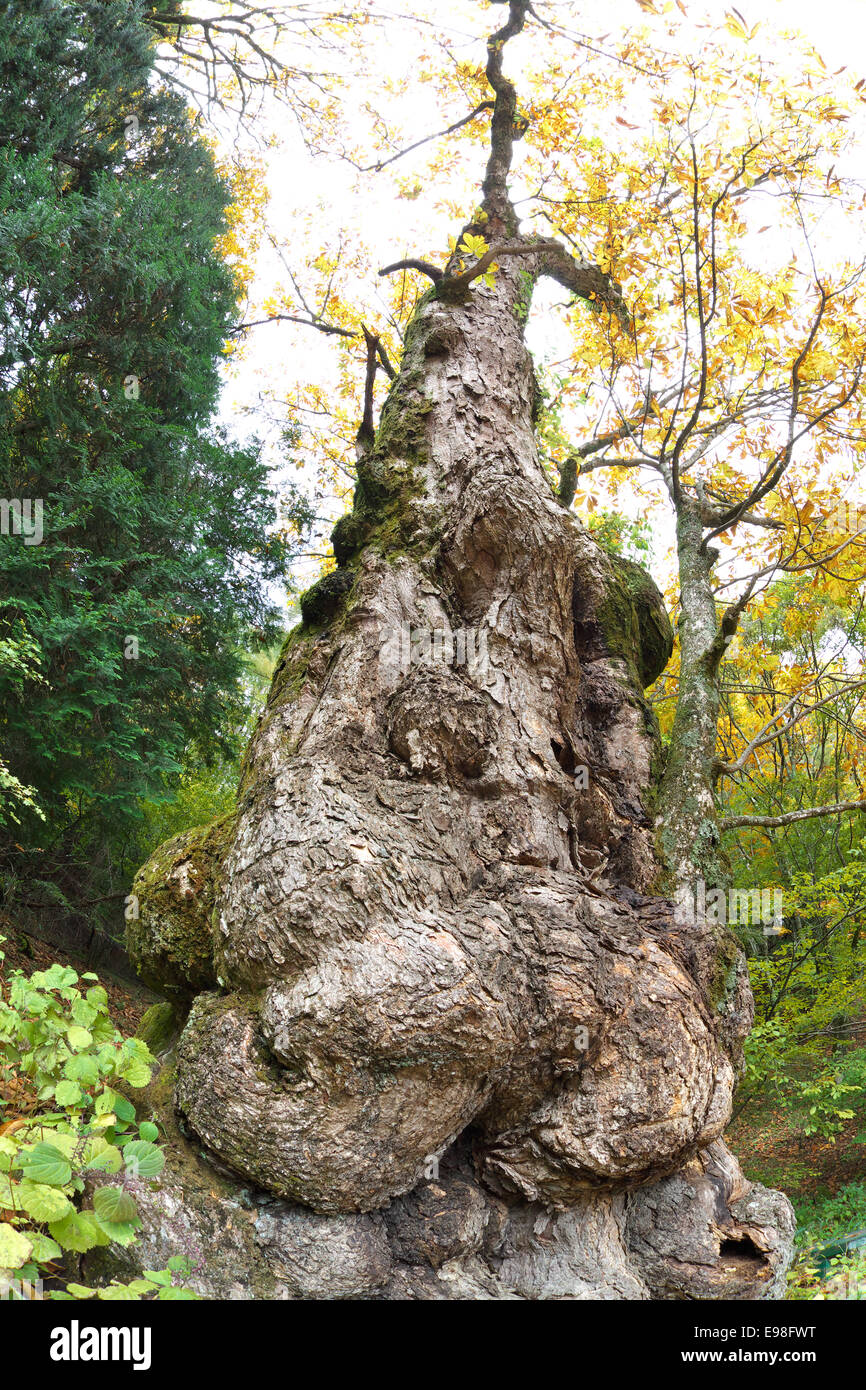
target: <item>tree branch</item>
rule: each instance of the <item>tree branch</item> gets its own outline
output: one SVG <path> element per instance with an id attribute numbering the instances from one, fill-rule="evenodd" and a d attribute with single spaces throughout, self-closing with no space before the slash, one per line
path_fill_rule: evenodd
<path id="1" fill-rule="evenodd" d="M 786 529 L 785 523 L 779 519 L 748 511 L 740 511 L 736 519 L 736 524 L 743 523 L 767 529 L 782 530 Z M 702 500 L 701 505 L 701 521 L 703 526 L 717 527 L 730 512 L 725 510 L 721 507 L 713 507 Z M 729 504 L 730 508 L 735 505 Z"/>
<path id="2" fill-rule="evenodd" d="M 378 335 L 372 333 L 362 323 L 362 330 L 366 347 L 366 361 L 363 418 L 355 440 L 356 457 L 360 460 L 372 449 L 375 438 L 374 413 L 374 390 L 377 371 L 382 369 L 391 381 L 396 378 L 396 373 Z"/>
<path id="3" fill-rule="evenodd" d="M 356 437 L 356 455 L 359 461 L 371 450 L 375 437 L 375 431 L 373 422 L 374 404 L 374 389 L 378 363 L 378 339 L 362 324 L 362 329 L 366 346 L 366 364 L 363 418 Z"/>
<path id="4" fill-rule="evenodd" d="M 822 677 L 818 676 L 803 690 L 792 696 L 770 720 L 766 722 L 758 734 L 754 736 L 735 763 L 719 762 L 717 766 L 719 773 L 732 775 L 742 770 L 748 760 L 757 749 L 781 738 L 800 721 L 829 703 L 840 699 L 842 695 L 862 688 L 866 682 L 862 681 L 844 683 L 842 688 L 834 691 L 815 702 L 796 711 L 781 727 L 773 731 L 773 725 L 779 720 L 784 718 L 802 699 L 807 690 L 812 689 L 820 683 Z"/>
<path id="5" fill-rule="evenodd" d="M 604 305 L 616 316 L 627 330 L 631 329 L 631 317 L 623 299 L 620 285 L 596 264 L 574 258 L 559 241 L 551 239 L 536 243 L 537 249 L 542 252 L 539 269 L 541 274 L 546 275 L 579 297 L 600 307 Z"/>
<path id="6" fill-rule="evenodd" d="M 509 256 L 530 254 L 537 250 L 537 244 L 530 241 L 514 243 L 505 243 L 489 246 L 486 252 L 472 265 L 460 272 L 446 274 L 439 283 L 438 292 L 440 298 L 449 298 L 458 297 L 467 290 L 470 284 L 493 266 L 498 258 Z"/>
<path id="7" fill-rule="evenodd" d="M 312 328 L 327 335 L 338 335 L 351 338 L 358 336 L 355 332 L 317 319 L 313 316 L 305 317 L 282 313 L 276 313 L 259 320 L 246 322 L 238 325 L 229 332 L 228 336 L 233 337 L 237 336 L 251 328 L 279 321 L 286 321 Z"/>
<path id="8" fill-rule="evenodd" d="M 437 285 L 444 279 L 444 273 L 441 269 L 430 263 L 416 258 L 408 258 L 393 263 L 379 270 L 377 274 L 381 277 L 403 270 L 410 269 L 416 270 L 426 275 Z"/>
<path id="9" fill-rule="evenodd" d="M 487 99 L 477 104 L 475 108 L 465 116 L 440 131 L 417 140 L 403 149 L 385 159 L 368 166 L 353 165 L 362 173 L 372 172 L 377 173 L 393 163 L 426 144 L 456 132 L 468 124 L 484 111 L 493 109 L 495 104 L 493 100 Z"/>
<path id="10" fill-rule="evenodd" d="M 576 490 L 577 468 L 575 457 L 571 456 L 560 466 L 560 482 L 557 494 L 558 500 L 566 509 L 570 508 L 573 502 Z"/>
<path id="11" fill-rule="evenodd" d="M 507 179 L 510 171 L 515 137 L 519 138 L 523 131 L 517 124 L 517 99 L 516 88 L 503 74 L 503 54 L 506 43 L 522 31 L 530 7 L 529 0 L 510 0 L 508 20 L 505 25 L 488 39 L 487 48 L 486 77 L 495 97 L 491 129 L 491 145 L 483 186 L 483 207 L 496 226 L 509 229 L 514 219 L 507 189 Z"/>
<path id="12" fill-rule="evenodd" d="M 719 624 L 719 628 L 711 649 L 711 656 L 716 666 L 720 663 L 725 651 L 733 638 L 741 617 L 751 598 L 758 580 L 758 576 L 753 576 L 738 599 L 727 607 Z"/>
<path id="13" fill-rule="evenodd" d="M 720 830 L 727 831 L 735 828 L 752 826 L 768 828 L 777 828 L 807 819 L 846 812 L 866 810 L 866 799 L 861 800 L 835 803 L 822 806 L 807 808 L 777 816 L 755 816 L 747 815 L 727 817 L 720 820 L 719 825 Z"/>
<path id="14" fill-rule="evenodd" d="M 380 366 L 391 381 L 396 380 L 397 372 L 390 360 L 386 350 L 379 337 L 377 335 L 376 340 L 376 348 Z"/>

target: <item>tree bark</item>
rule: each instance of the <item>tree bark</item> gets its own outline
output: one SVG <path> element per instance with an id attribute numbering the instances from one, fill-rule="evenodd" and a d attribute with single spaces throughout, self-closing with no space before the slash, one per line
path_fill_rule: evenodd
<path id="1" fill-rule="evenodd" d="M 680 611 L 679 630 L 681 663 L 675 716 L 665 769 L 659 790 L 657 824 L 666 885 L 682 895 L 694 894 L 698 879 L 711 889 L 724 886 L 728 878 L 720 847 L 720 837 L 714 791 L 720 692 L 719 669 L 724 647 L 712 584 L 713 550 L 703 544 L 703 526 L 700 503 L 683 496 L 677 511 L 677 542 L 680 588 Z"/>

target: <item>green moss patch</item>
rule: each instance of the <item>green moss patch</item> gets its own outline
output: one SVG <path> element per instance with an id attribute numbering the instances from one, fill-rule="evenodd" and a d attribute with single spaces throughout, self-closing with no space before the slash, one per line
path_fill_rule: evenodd
<path id="1" fill-rule="evenodd" d="M 137 873 L 131 892 L 138 901 L 138 917 L 126 922 L 126 943 L 131 959 L 143 981 L 165 997 L 185 1004 L 198 992 L 216 987 L 212 947 L 211 921 L 221 868 L 235 829 L 234 813 L 203 827 L 197 827 L 164 843 Z"/>
<path id="2" fill-rule="evenodd" d="M 325 624 L 335 616 L 353 585 L 353 577 L 344 569 L 339 569 L 326 575 L 302 594 L 300 600 L 301 611 L 304 623 L 309 627 Z"/>
<path id="3" fill-rule="evenodd" d="M 661 594 L 648 572 L 640 565 L 623 557 L 609 555 L 614 577 L 598 613 L 598 618 L 609 652 L 623 658 L 635 671 L 643 689 L 651 685 L 663 671 L 673 651 L 674 633 Z"/>

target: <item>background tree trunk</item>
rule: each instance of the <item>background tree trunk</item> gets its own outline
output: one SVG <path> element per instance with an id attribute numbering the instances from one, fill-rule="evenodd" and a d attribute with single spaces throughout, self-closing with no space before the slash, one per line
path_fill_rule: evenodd
<path id="1" fill-rule="evenodd" d="M 714 792 L 720 694 L 719 665 L 724 650 L 712 582 L 713 551 L 702 543 L 704 530 L 699 502 L 684 496 L 676 513 L 681 615 L 679 625 L 681 663 L 675 717 L 658 799 L 659 846 L 667 884 L 677 891 L 694 894 L 698 879 L 711 889 L 727 885 L 727 875 L 720 849 L 720 838 Z"/>

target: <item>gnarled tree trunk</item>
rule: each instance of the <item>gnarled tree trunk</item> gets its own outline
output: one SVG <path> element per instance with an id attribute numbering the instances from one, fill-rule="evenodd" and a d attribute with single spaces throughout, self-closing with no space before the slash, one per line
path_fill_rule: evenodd
<path id="1" fill-rule="evenodd" d="M 151 1266 L 183 1246 L 207 1255 L 192 1284 L 213 1294 L 289 1297 L 531 1298 L 768 1297 L 780 1291 L 793 1228 L 787 1199 L 748 1185 L 721 1141 L 752 1006 L 740 956 L 702 924 L 678 926 L 670 902 L 650 896 L 658 871 L 651 825 L 659 752 L 656 724 L 642 692 L 671 655 L 671 630 L 657 589 L 639 567 L 611 559 L 555 498 L 538 460 L 533 429 L 534 377 L 522 330 L 534 281 L 549 273 L 586 298 L 610 294 L 597 269 L 574 262 L 553 243 L 518 238 L 494 158 L 486 187 L 489 236 L 510 236 L 492 287 L 462 286 L 454 267 L 421 301 L 372 447 L 361 459 L 354 511 L 334 532 L 339 568 L 304 597 L 304 622 L 290 635 L 244 769 L 237 822 L 166 845 L 138 878 L 141 918 L 131 925 L 130 948 L 145 977 L 190 1010 L 151 1099 L 175 1139 L 160 1187 L 144 1194 L 146 1238 L 123 1256 Z M 491 74 L 506 140 L 501 48 Z"/>

